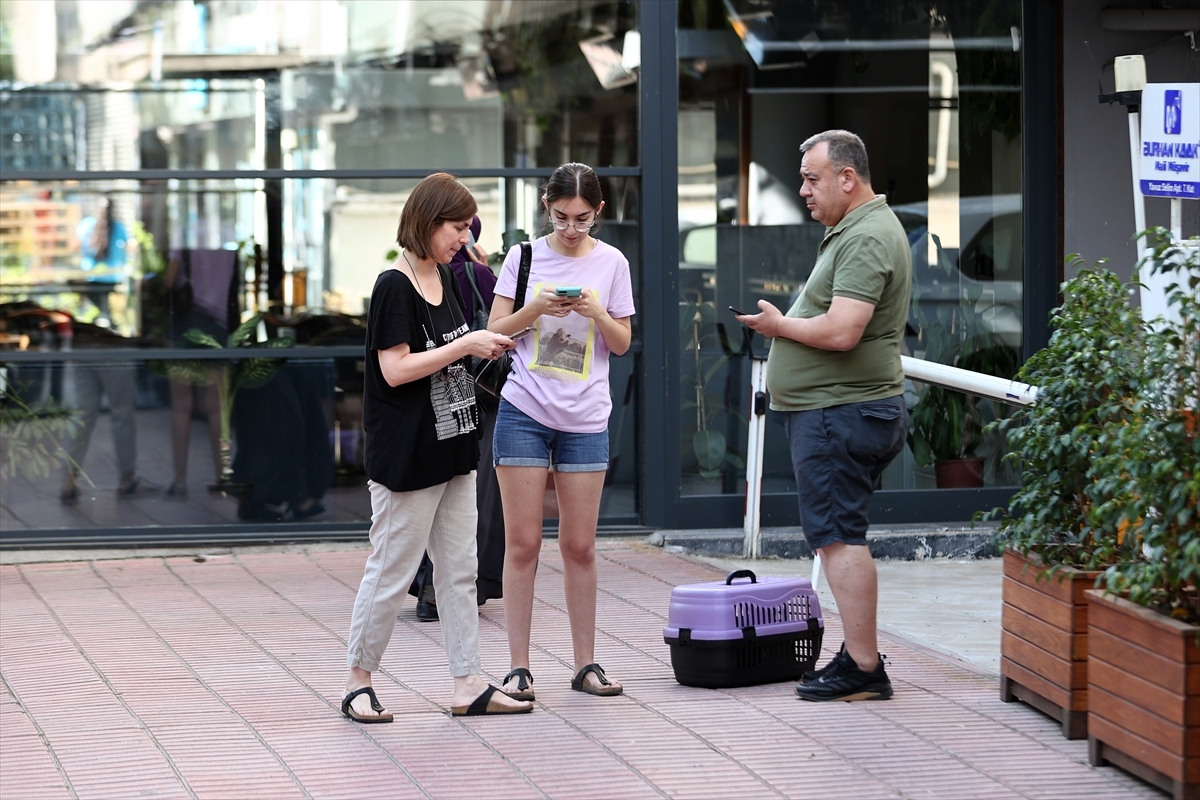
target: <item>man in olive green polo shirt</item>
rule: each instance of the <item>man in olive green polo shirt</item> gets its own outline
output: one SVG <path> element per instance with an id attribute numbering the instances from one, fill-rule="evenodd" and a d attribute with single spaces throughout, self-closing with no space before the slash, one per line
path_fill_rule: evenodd
<path id="1" fill-rule="evenodd" d="M 799 493 L 803 533 L 813 551 L 819 553 L 843 622 L 845 641 L 837 656 L 821 670 L 807 673 L 794 691 L 806 701 L 886 699 L 893 694 L 876 638 L 877 574 L 866 541 L 870 500 L 883 470 L 904 447 L 908 423 L 900 351 L 910 301 L 911 255 L 903 228 L 883 197 L 875 195 L 871 187 L 866 150 L 860 138 L 849 131 L 833 130 L 812 136 L 802 144 L 801 191 L 814 218 L 828 227 L 814 269 L 799 297 L 785 315 L 767 301 L 758 301 L 759 314 L 738 317 L 739 321 L 773 340 L 766 369 L 772 409 L 783 411 Z"/>

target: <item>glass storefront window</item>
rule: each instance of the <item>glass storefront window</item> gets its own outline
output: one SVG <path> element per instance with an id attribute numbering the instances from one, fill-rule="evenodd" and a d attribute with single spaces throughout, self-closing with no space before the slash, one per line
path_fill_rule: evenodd
<path id="1" fill-rule="evenodd" d="M 77 350 L 72 361 L 22 361 L 5 365 L 2 416 L 6 446 L 17 452 L 37 451 L 39 457 L 20 461 L 5 457 L 0 474 L 6 529 L 53 528 L 100 528 L 296 521 L 360 523 L 370 519 L 369 500 L 362 490 L 361 357 L 287 357 L 287 348 L 259 348 L 238 359 L 97 359 L 95 351 Z"/>
<path id="2" fill-rule="evenodd" d="M 53 2 L 14 0 L 0 11 L 0 23 L 9 52 L 0 62 L 0 167 L 7 171 L 58 169 L 99 170 L 174 169 L 357 169 L 538 167 L 575 159 L 600 168 L 637 164 L 637 4 L 616 0 L 583 3 L 521 2 L 341 2 L 337 0 L 179 3 Z M 40 25 L 48 35 L 39 50 L 15 32 Z M 279 148 L 288 154 L 287 163 L 273 155 Z"/>
<path id="3" fill-rule="evenodd" d="M 12 444 L 13 420 L 65 419 L 32 445 L 50 448 L 46 469 L 0 471 L 4 524 L 27 528 L 88 528 L 274 521 L 281 506 L 288 522 L 366 523 L 349 492 L 361 492 L 361 353 L 366 302 L 377 273 L 388 266 L 400 210 L 421 173 L 439 168 L 462 174 L 479 201 L 483 244 L 496 267 L 512 243 L 544 233 L 539 188 L 553 166 L 572 159 L 599 169 L 608 206 L 598 236 L 621 249 L 631 261 L 638 300 L 641 286 L 637 3 L 620 0 L 577 2 L 454 0 L 411 2 L 240 0 L 150 3 L 13 0 L 0 5 L 0 434 Z M 639 326 L 635 317 L 635 350 L 613 363 L 613 461 L 601 509 L 605 518 L 626 524 L 637 521 Z M 291 454 L 317 476 L 291 476 L 326 488 L 321 513 L 307 516 L 305 498 L 262 495 L 279 433 L 254 416 L 275 403 L 295 411 L 288 424 L 307 449 Z M 221 431 L 236 480 L 256 485 L 252 499 L 207 493 L 221 450 L 212 433 Z M 255 357 L 281 362 L 223 405 L 215 387 Z M 239 357 L 195 347 L 202 333 L 220 342 L 249 320 Z M 141 488 L 128 497 L 118 494 L 130 440 L 135 440 Z M 78 496 L 65 497 L 71 458 L 79 461 Z M 180 474 L 188 475 L 186 501 L 168 490 Z M 281 356 L 273 348 L 285 339 L 295 345 Z"/>
<path id="4" fill-rule="evenodd" d="M 741 333 L 727 306 L 751 310 L 761 298 L 786 311 L 802 291 L 826 228 L 811 219 L 799 195 L 800 142 L 831 127 L 853 130 L 866 142 L 875 192 L 885 194 L 908 232 L 913 258 L 913 300 L 905 346 L 911 355 L 1006 377 L 1016 373 L 1022 341 L 1020 74 L 1020 2 L 963 1 L 935 7 L 913 2 L 785 2 L 781 0 L 700 0 L 679 3 L 679 162 L 681 398 L 681 492 L 685 495 L 742 493 L 750 366 Z M 910 408 L 966 415 L 964 456 L 983 457 L 982 476 L 987 485 L 1013 485 L 1017 477 L 1002 461 L 1002 442 L 982 440 L 980 426 L 1006 409 L 989 401 L 945 395 L 909 382 L 906 394 Z M 884 474 L 883 489 L 934 488 L 934 461 L 951 455 L 944 427 L 926 435 L 934 450 L 915 440 Z M 796 491 L 781 420 L 771 412 L 765 448 L 763 492 Z"/>

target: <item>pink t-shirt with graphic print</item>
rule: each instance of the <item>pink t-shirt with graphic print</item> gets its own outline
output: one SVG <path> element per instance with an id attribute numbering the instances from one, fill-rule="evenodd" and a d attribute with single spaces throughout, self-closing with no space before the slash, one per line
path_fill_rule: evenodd
<path id="1" fill-rule="evenodd" d="M 514 368 L 503 388 L 502 397 L 542 425 L 566 432 L 593 433 L 606 431 L 612 406 L 609 388 L 609 350 L 593 321 L 574 312 L 564 318 L 542 315 L 533 322 L 534 333 L 519 340 L 513 353 Z M 551 249 L 543 237 L 532 243 L 532 259 L 525 303 L 545 286 L 580 286 L 596 293 L 612 318 L 621 319 L 635 314 L 628 261 L 619 250 L 600 240 L 590 254 L 577 258 L 564 257 Z M 514 299 L 521 252 L 519 244 L 507 253 L 494 294 Z"/>

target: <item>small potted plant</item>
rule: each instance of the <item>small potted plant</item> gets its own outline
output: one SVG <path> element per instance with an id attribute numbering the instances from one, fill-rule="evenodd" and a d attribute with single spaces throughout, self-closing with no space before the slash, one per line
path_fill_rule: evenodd
<path id="1" fill-rule="evenodd" d="M 1135 391 L 1126 397 L 1110 396 L 1098 413 L 1104 426 L 1092 469 L 1093 480 L 1085 488 L 1093 531 L 1118 531 L 1104 542 L 1113 562 L 1103 574 L 1103 590 L 1089 591 L 1088 723 L 1089 759 L 1094 765 L 1113 763 L 1164 788 L 1177 798 L 1200 797 L 1200 570 L 1200 431 L 1196 422 L 1200 404 L 1200 240 L 1173 241 L 1167 231 L 1158 228 L 1149 234 L 1157 244 L 1147 264 L 1153 272 L 1168 272 L 1168 319 L 1152 320 L 1134 348 Z"/>
<path id="2" fill-rule="evenodd" d="M 1110 545 L 1115 531 L 1096 526 L 1091 516 L 1093 501 L 1089 495 L 1095 459 L 1105 434 L 1101 410 L 1114 398 L 1128 398 L 1134 393 L 1139 365 L 1131 344 L 1142 336 L 1143 324 L 1127 298 L 1132 289 L 1100 264 L 1093 269 L 1077 256 L 1068 257 L 1068 266 L 1078 272 L 1062 286 L 1063 303 L 1052 312 L 1053 333 L 1047 346 L 1033 355 L 1020 370 L 1017 378 L 1038 388 L 1037 404 L 1021 408 L 991 426 L 1005 434 L 1010 450 L 1006 458 L 1018 464 L 1023 482 L 1007 505 L 984 516 L 1001 520 L 995 542 L 1005 548 L 1001 648 L 1001 699 L 1023 701 L 1059 719 L 1066 738 L 1084 738 L 1087 728 L 1087 591 L 1114 555 Z M 1114 405 L 1112 423 L 1120 420 L 1119 405 Z"/>
<path id="3" fill-rule="evenodd" d="M 984 459 L 976 454 L 984 439 L 984 416 L 981 398 L 941 386 L 925 386 L 910 416 L 908 442 L 916 463 L 922 467 L 934 466 L 937 488 L 979 487 L 984 485 Z M 956 303 L 928 302 L 926 290 L 914 285 L 912 312 L 919 347 L 927 360 L 998 377 L 1011 378 L 1018 367 L 1018 352 L 984 324 L 976 310 L 982 296 L 982 287 L 974 286 L 959 291 Z M 937 247 L 937 267 L 950 276 L 954 269 L 935 235 L 932 239 Z"/>
<path id="4" fill-rule="evenodd" d="M 980 397 L 931 384 L 923 392 L 910 417 L 908 440 L 917 464 L 924 467 L 934 466 L 937 488 L 959 488 L 984 486 L 983 458 L 976 453 L 984 438 L 985 429 Z M 985 341 L 980 349 L 970 350 L 956 359 L 953 365 L 969 370 L 999 377 L 1011 377 L 1017 368 L 1017 355 L 1014 349 L 1001 343 Z"/>

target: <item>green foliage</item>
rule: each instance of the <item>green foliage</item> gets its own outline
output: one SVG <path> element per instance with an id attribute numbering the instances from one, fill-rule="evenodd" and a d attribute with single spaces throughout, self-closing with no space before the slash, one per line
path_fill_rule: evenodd
<path id="1" fill-rule="evenodd" d="M 156 248 L 153 234 L 146 230 L 144 224 L 139 220 L 134 220 L 131 225 L 132 234 L 137 246 L 137 256 L 139 269 L 143 275 L 152 274 L 162 275 L 165 271 L 165 261 L 162 254 Z"/>
<path id="2" fill-rule="evenodd" d="M 685 400 L 681 405 L 685 421 L 681 444 L 685 449 L 682 454 L 685 463 L 694 456 L 700 474 L 707 482 L 719 481 L 726 463 L 740 470 L 745 466 L 744 457 L 730 449 L 725 435 L 713 427 L 718 424 L 730 422 L 730 416 L 744 429 L 746 419 L 724 403 L 724 393 L 719 390 L 737 353 L 728 341 L 723 341 L 715 326 L 717 316 L 713 304 L 688 302 L 680 306 L 681 340 L 685 342 L 685 358 L 690 357 L 691 363 L 684 373 L 685 395 L 694 399 Z M 694 427 L 691 422 L 690 411 L 695 411 Z"/>
<path id="3" fill-rule="evenodd" d="M 255 357 L 232 359 L 225 368 L 225 379 L 228 385 L 230 407 L 233 397 L 240 388 L 256 388 L 266 384 L 286 361 L 285 358 Z M 224 348 L 232 350 L 257 344 L 251 338 L 265 315 L 261 312 L 242 322 L 228 337 Z M 211 383 L 213 370 L 210 362 L 197 360 L 178 362 L 177 375 L 191 375 L 195 383 L 204 384 Z M 216 338 L 198 329 L 191 329 L 183 334 L 187 341 L 201 348 L 221 349 L 222 345 Z M 293 346 L 293 339 L 272 339 L 260 345 L 266 348 L 285 348 Z M 168 361 L 168 373 L 173 369 Z"/>
<path id="4" fill-rule="evenodd" d="M 175 381 L 197 385 L 208 385 L 215 382 L 218 386 L 221 421 L 220 438 L 224 444 L 220 471 L 222 483 L 232 481 L 232 469 L 228 461 L 228 443 L 230 439 L 230 420 L 235 397 L 240 388 L 257 388 L 269 382 L 287 358 L 261 357 L 238 358 L 235 352 L 230 352 L 229 360 L 186 359 L 152 362 L 148 362 L 148 366 Z M 184 339 L 196 347 L 234 351 L 243 347 L 288 348 L 293 345 L 293 339 L 274 339 L 258 344 L 251 338 L 266 314 L 261 312 L 242 322 L 228 337 L 224 346 L 213 336 L 194 327 L 183 334 Z"/>
<path id="5" fill-rule="evenodd" d="M 984 427 L 979 397 L 943 387 L 930 384 L 911 413 L 908 438 L 916 463 L 922 466 L 929 466 L 937 462 L 972 457 L 983 440 Z M 955 365 L 961 368 L 999 377 L 1009 377 L 1017 370 L 1017 357 L 1014 348 L 1001 344 L 989 344 L 981 349 L 962 353 Z"/>
<path id="6" fill-rule="evenodd" d="M 3 442 L 0 452 L 0 474 L 22 476 L 26 478 L 49 478 L 56 471 L 66 466 L 76 466 L 64 447 L 78 432 L 83 423 L 69 407 L 49 405 L 33 409 L 24 402 L 11 384 L 6 384 L 2 396 L 3 404 L 0 408 L 0 438 Z"/>
<path id="7" fill-rule="evenodd" d="M 1131 380 L 1135 391 L 1128 396 L 1108 395 L 1098 414 L 1106 424 L 1096 449 L 1090 483 L 1083 488 L 1092 505 L 1091 516 L 1094 531 L 1120 530 L 1124 535 L 1106 541 L 1114 561 L 1102 578 L 1109 592 L 1126 594 L 1131 601 L 1194 623 L 1200 623 L 1200 600 L 1195 591 L 1200 585 L 1200 334 L 1200 241 L 1173 244 L 1167 231 L 1158 228 L 1150 233 L 1157 244 L 1148 261 L 1153 271 L 1172 274 L 1166 297 L 1176 319 L 1155 324 L 1138 339 Z"/>
<path id="8" fill-rule="evenodd" d="M 1053 333 L 1047 346 L 1033 355 L 1020 370 L 1017 378 L 1038 388 L 1037 404 L 1018 409 L 1012 416 L 989 425 L 1006 434 L 1010 450 L 1006 458 L 1019 464 L 1023 486 L 1011 497 L 1008 509 L 999 508 L 984 516 L 1001 520 L 997 541 L 1025 555 L 1034 555 L 1049 567 L 1060 565 L 1096 569 L 1111 563 L 1114 556 L 1109 543 L 1115 540 L 1115 528 L 1095 526 L 1088 490 L 1094 482 L 1097 455 L 1105 445 L 1105 426 L 1127 423 L 1131 416 L 1121 404 L 1136 393 L 1139 367 L 1137 354 L 1146 331 L 1138 313 L 1127 301 L 1133 289 L 1105 268 L 1090 268 L 1076 254 L 1068 257 L 1069 266 L 1079 268 L 1077 275 L 1062 285 L 1063 304 L 1051 313 Z"/>

